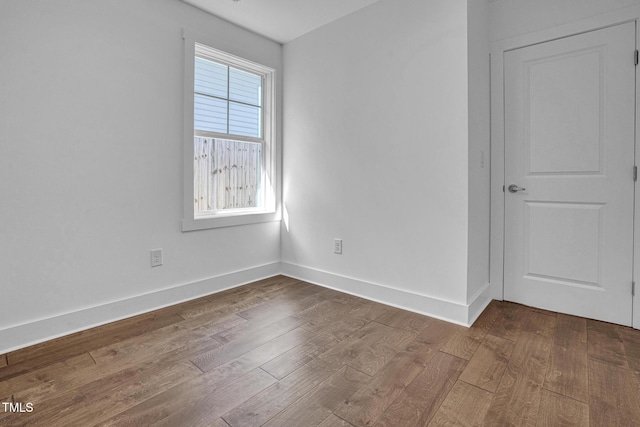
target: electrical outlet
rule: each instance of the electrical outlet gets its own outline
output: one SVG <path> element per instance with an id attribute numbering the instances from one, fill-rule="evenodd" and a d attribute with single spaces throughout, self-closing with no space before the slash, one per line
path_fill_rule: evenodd
<path id="1" fill-rule="evenodd" d="M 151 250 L 151 267 L 155 267 L 160 266 L 163 264 L 162 254 L 162 250 L 161 248 L 159 249 L 155 249 Z"/>
<path id="2" fill-rule="evenodd" d="M 342 254 L 342 239 L 334 238 L 334 253 L 337 254 Z"/>

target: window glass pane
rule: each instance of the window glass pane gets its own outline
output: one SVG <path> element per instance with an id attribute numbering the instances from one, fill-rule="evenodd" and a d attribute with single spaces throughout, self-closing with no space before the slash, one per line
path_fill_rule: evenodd
<path id="1" fill-rule="evenodd" d="M 199 130 L 223 133 L 227 133 L 227 101 L 198 94 L 194 94 L 194 129 Z"/>
<path id="2" fill-rule="evenodd" d="M 229 133 L 231 134 L 261 138 L 261 108 L 240 104 L 233 102 L 229 102 Z"/>
<path id="3" fill-rule="evenodd" d="M 222 65 L 202 58 L 196 57 L 195 60 L 195 92 L 202 93 L 223 98 L 227 98 L 227 81 L 228 77 L 227 66 Z"/>
<path id="4" fill-rule="evenodd" d="M 261 183 L 262 169 L 262 144 L 256 143 L 200 137 L 194 137 L 194 192 L 195 212 L 216 211 L 230 209 L 236 209 L 253 208 L 262 206 L 262 187 Z"/>
<path id="5" fill-rule="evenodd" d="M 262 98 L 262 80 L 261 76 L 245 72 L 234 68 L 230 68 L 229 73 L 229 99 L 257 106 L 261 106 Z"/>

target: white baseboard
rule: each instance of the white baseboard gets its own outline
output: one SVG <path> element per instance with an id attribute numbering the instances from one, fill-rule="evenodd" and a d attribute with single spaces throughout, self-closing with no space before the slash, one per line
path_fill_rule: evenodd
<path id="1" fill-rule="evenodd" d="M 0 354 L 2 354 L 59 337 L 127 318 L 239 286 L 259 280 L 280 274 L 280 261 L 255 267 L 169 288 L 63 314 L 13 326 L 0 330 Z"/>
<path id="2" fill-rule="evenodd" d="M 469 325 L 472 325 L 482 313 L 493 299 L 492 296 L 492 290 L 491 283 L 486 283 L 482 289 L 473 297 L 472 296 L 471 301 L 468 305 L 468 313 Z"/>
<path id="3" fill-rule="evenodd" d="M 63 336 L 208 295 L 280 274 L 391 306 L 436 318 L 464 326 L 470 326 L 491 301 L 491 289 L 488 284 L 475 296 L 469 304 L 462 304 L 387 286 L 364 281 L 312 268 L 284 262 L 276 262 L 226 274 L 91 307 L 0 329 L 0 355 Z"/>
<path id="4" fill-rule="evenodd" d="M 281 262 L 282 274 L 291 277 L 373 301 L 465 326 L 470 326 L 482 312 L 490 302 L 490 288 L 488 284 L 473 298 L 471 304 L 462 304 L 383 285 L 364 281 L 312 268 L 285 262 Z"/>

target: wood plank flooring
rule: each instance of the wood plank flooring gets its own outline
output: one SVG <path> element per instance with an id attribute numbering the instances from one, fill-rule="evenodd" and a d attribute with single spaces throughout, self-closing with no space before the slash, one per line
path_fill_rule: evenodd
<path id="1" fill-rule="evenodd" d="M 494 300 L 470 329 L 383 305 L 282 276 L 278 276 L 238 288 L 79 333 L 0 356 L 0 400 L 0 426 L 218 426 L 324 426 L 640 426 L 640 331 Z M 28 413 L 26 403 L 34 405 Z"/>

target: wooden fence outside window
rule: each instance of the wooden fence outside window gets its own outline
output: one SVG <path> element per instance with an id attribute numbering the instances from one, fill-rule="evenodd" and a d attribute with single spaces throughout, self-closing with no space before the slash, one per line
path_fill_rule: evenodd
<path id="1" fill-rule="evenodd" d="M 262 150 L 262 145 L 258 143 L 247 142 L 205 137 L 194 137 L 194 194 L 195 212 L 202 212 L 235 209 L 252 208 L 260 205 Z"/>

